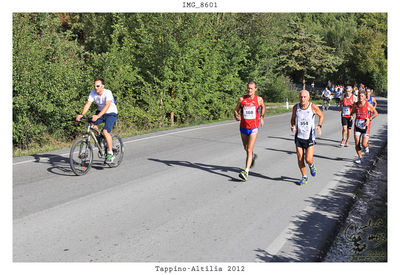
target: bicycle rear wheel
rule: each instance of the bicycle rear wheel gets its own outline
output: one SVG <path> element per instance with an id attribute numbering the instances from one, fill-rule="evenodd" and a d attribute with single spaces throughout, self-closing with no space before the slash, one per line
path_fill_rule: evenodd
<path id="1" fill-rule="evenodd" d="M 119 136 L 120 135 L 114 134 L 116 135 L 112 135 L 112 145 L 113 149 L 114 161 L 113 162 L 108 164 L 110 168 L 111 167 L 114 168 L 119 166 L 121 163 L 123 159 L 124 153 L 124 146 L 122 140 Z"/>
<path id="2" fill-rule="evenodd" d="M 86 139 L 80 139 L 75 142 L 72 147 L 70 153 L 70 165 L 72 170 L 75 174 L 79 176 L 84 175 L 89 171 L 92 165 L 93 157 L 93 149 L 88 140 Z"/>

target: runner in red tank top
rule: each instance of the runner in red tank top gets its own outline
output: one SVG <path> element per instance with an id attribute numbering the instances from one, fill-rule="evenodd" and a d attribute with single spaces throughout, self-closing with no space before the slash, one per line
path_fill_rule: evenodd
<path id="1" fill-rule="evenodd" d="M 254 166 L 255 160 L 257 155 L 253 153 L 253 150 L 258 132 L 259 125 L 261 121 L 261 127 L 263 126 L 264 122 L 263 118 L 265 114 L 265 105 L 263 99 L 259 96 L 255 95 L 257 88 L 255 81 L 250 81 L 247 86 L 248 95 L 241 96 L 238 101 L 237 105 L 234 111 L 235 117 L 237 121 L 240 121 L 240 129 L 242 141 L 245 150 L 247 154 L 246 160 L 246 164 L 245 169 L 238 175 L 242 180 L 247 181 L 250 168 Z"/>
<path id="2" fill-rule="evenodd" d="M 243 96 L 243 99 L 240 105 L 241 114 L 240 127 L 243 128 L 248 129 L 252 129 L 259 128 L 259 114 L 259 108 L 260 104 L 259 103 L 258 96 L 256 95 L 255 94 L 253 98 L 247 96 Z"/>
<path id="3" fill-rule="evenodd" d="M 346 92 L 343 96 L 339 110 L 341 111 L 342 134 L 342 138 L 341 142 L 340 147 L 346 146 L 347 148 L 349 145 L 349 141 L 351 133 L 352 124 L 353 118 L 353 116 L 351 115 L 354 102 L 354 97 L 352 93 L 352 89 L 351 85 L 346 87 Z M 346 142 L 345 144 L 345 140 L 346 138 Z"/>
<path id="4" fill-rule="evenodd" d="M 374 107 L 367 101 L 367 97 L 366 92 L 363 90 L 359 92 L 359 98 L 357 103 L 355 103 L 352 111 L 352 115 L 354 114 L 356 115 L 355 122 L 355 129 L 354 133 L 355 143 L 355 147 L 358 157 L 359 158 L 355 161 L 357 164 L 361 164 L 362 152 L 361 144 L 365 148 L 368 146 L 369 134 L 368 130 L 371 119 L 372 120 L 379 114 Z M 373 114 L 370 118 L 369 114 L 371 111 Z M 362 141 L 360 140 L 362 136 Z"/>

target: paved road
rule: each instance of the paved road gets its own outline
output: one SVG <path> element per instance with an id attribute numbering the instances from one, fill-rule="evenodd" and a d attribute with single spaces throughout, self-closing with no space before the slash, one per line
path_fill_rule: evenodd
<path id="1" fill-rule="evenodd" d="M 289 113 L 267 117 L 256 143 L 255 150 L 259 157 L 247 183 L 239 181 L 238 174 L 245 161 L 245 153 L 242 147 L 237 122 L 232 121 L 168 131 L 125 139 L 126 149 L 124 161 L 120 167 L 112 169 L 97 162 L 87 176 L 80 177 L 74 176 L 69 167 L 67 150 L 13 159 L 13 260 L 19 262 L 88 261 L 171 262 L 255 262 L 278 261 L 314 261 L 318 259 L 341 214 L 344 203 L 350 196 L 362 167 L 356 167 L 353 161 L 356 155 L 352 142 L 350 148 L 338 148 L 340 137 L 339 111 L 331 110 L 326 112 L 326 121 L 322 129 L 324 133 L 318 140 L 314 156 L 319 175 L 309 179 L 309 184 L 301 187 L 296 184 L 300 176 L 297 164 Z M 373 121 L 370 160 L 378 152 L 381 145 L 386 142 L 387 128 L 386 100 L 379 99 L 381 115 Z"/>

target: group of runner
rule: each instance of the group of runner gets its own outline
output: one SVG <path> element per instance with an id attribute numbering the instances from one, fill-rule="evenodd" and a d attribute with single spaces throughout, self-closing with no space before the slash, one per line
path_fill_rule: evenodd
<path id="1" fill-rule="evenodd" d="M 361 164 L 362 158 L 362 146 L 365 153 L 369 153 L 369 139 L 372 120 L 379 114 L 376 110 L 377 102 L 375 98 L 371 96 L 372 90 L 369 88 L 359 90 L 357 89 L 355 94 L 351 86 L 347 86 L 346 91 L 341 100 L 339 111 L 341 111 L 342 131 L 342 139 L 339 147 L 348 147 L 351 133 L 351 129 L 354 121 L 355 127 L 354 131 L 355 147 L 358 157 L 356 161 L 357 164 Z"/>
<path id="2" fill-rule="evenodd" d="M 324 114 L 317 105 L 310 102 L 310 94 L 306 89 L 299 92 L 299 103 L 293 106 L 291 120 L 290 119 L 291 131 L 296 134 L 294 140 L 296 148 L 298 166 L 301 173 L 301 178 L 298 184 L 301 185 L 308 183 L 308 178 L 306 168 L 306 164 L 308 165 L 312 176 L 316 176 L 317 172 L 313 157 L 316 140 L 316 131 L 320 136 L 322 133 L 321 129 L 324 121 Z M 355 124 L 355 129 L 354 136 L 356 153 L 358 157 L 355 162 L 361 164 L 363 146 L 365 154 L 369 152 L 368 144 L 371 125 L 371 121 L 379 114 L 376 110 L 377 103 L 375 98 L 371 97 L 371 90 L 367 88 L 359 91 L 356 97 L 351 86 L 347 86 L 345 94 L 341 95 L 340 100 L 340 106 L 342 125 L 342 140 L 339 147 L 348 147 L 353 120 Z M 239 177 L 243 180 L 247 182 L 250 170 L 254 165 L 257 156 L 253 151 L 258 132 L 259 127 L 264 125 L 265 105 L 263 100 L 260 96 L 256 95 L 257 85 L 253 80 L 247 84 L 247 94 L 240 97 L 235 108 L 234 113 L 236 120 L 240 121 L 240 130 L 242 142 L 246 153 L 246 160 L 245 169 L 240 172 Z M 317 126 L 315 126 L 315 116 L 320 117 Z"/>
<path id="3" fill-rule="evenodd" d="M 319 135 L 322 134 L 321 130 L 324 120 L 324 114 L 317 105 L 310 102 L 310 94 L 306 89 L 299 92 L 299 103 L 294 105 L 290 122 L 291 126 L 291 131 L 295 133 L 295 142 L 298 164 L 302 177 L 299 182 L 299 185 L 307 184 L 308 180 L 306 169 L 306 164 L 308 165 L 312 176 L 316 176 L 317 170 L 315 166 L 313 157 L 316 140 L 316 130 Z M 361 164 L 363 146 L 365 154 L 369 152 L 369 140 L 371 121 L 379 114 L 376 110 L 377 103 L 375 98 L 371 97 L 371 89 L 368 88 L 362 89 L 358 92 L 356 97 L 351 86 L 347 86 L 345 95 L 344 93 L 340 100 L 340 105 L 342 129 L 342 139 L 339 147 L 348 147 L 353 121 L 354 119 L 355 127 L 354 135 L 355 143 L 355 147 L 358 157 L 355 163 Z M 260 96 L 256 95 L 257 90 L 257 86 L 256 82 L 252 81 L 247 84 L 247 94 L 240 97 L 234 112 L 236 120 L 240 121 L 240 130 L 242 142 L 246 153 L 246 162 L 244 170 L 240 172 L 239 176 L 242 180 L 247 181 L 250 169 L 254 166 L 257 156 L 253 151 L 259 128 L 264 125 L 264 117 L 266 109 L 264 101 Z M 103 78 L 97 78 L 94 83 L 94 88 L 90 93 L 87 101 L 81 113 L 76 117 L 76 121 L 80 121 L 88 111 L 93 101 L 97 103 L 98 109 L 96 114 L 92 116 L 92 121 L 94 125 L 106 123 L 102 133 L 107 143 L 107 155 L 106 162 L 112 163 L 114 158 L 112 150 L 112 141 L 110 133 L 117 118 L 118 113 L 114 98 L 111 91 L 104 88 L 105 82 Z M 320 118 L 316 127 L 314 120 L 316 115 Z"/>

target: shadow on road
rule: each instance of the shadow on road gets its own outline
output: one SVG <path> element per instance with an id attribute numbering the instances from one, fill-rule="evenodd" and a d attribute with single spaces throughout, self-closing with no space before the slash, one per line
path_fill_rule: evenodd
<path id="1" fill-rule="evenodd" d="M 70 166 L 69 158 L 54 154 L 36 154 L 32 155 L 35 159 L 35 161 L 34 162 L 42 164 L 48 164 L 50 167 L 46 169 L 48 170 L 47 171 L 53 174 L 64 176 L 75 176 Z M 93 160 L 92 169 L 101 170 L 105 168 L 105 166 L 103 162 L 103 160 Z"/>
<path id="2" fill-rule="evenodd" d="M 385 100 L 378 98 L 376 98 L 377 102 L 377 108 L 376 108 L 379 114 L 387 114 L 388 112 L 388 102 L 385 98 Z"/>
<path id="3" fill-rule="evenodd" d="M 231 182 L 243 182 L 238 178 L 234 178 L 226 173 L 230 172 L 239 174 L 242 169 L 237 167 L 222 166 L 216 165 L 207 164 L 199 163 L 194 163 L 187 161 L 164 160 L 149 158 L 148 160 L 162 163 L 168 166 L 180 166 L 192 168 L 197 169 L 228 178 Z M 268 180 L 279 181 L 289 182 L 297 184 L 298 179 L 283 176 L 274 178 L 263 175 L 252 171 L 250 174 L 250 177 L 256 177 Z"/>
<path id="4" fill-rule="evenodd" d="M 314 158 L 318 158 L 330 160 L 337 161 L 352 161 L 352 159 L 339 157 L 334 157 L 324 156 L 316 154 L 314 154 Z M 291 155 L 295 155 L 297 154 L 296 151 L 290 151 L 278 149 L 272 148 L 264 148 L 267 150 L 279 152 L 282 152 Z"/>
<path id="5" fill-rule="evenodd" d="M 316 196 L 307 200 L 312 210 L 307 211 L 303 211 L 297 216 L 293 218 L 294 229 L 287 232 L 289 237 L 286 241 L 291 243 L 290 253 L 285 253 L 284 249 L 274 255 L 262 248 L 258 248 L 254 250 L 258 259 L 265 262 L 319 262 L 323 260 L 339 230 L 346 218 L 354 202 L 354 195 L 357 189 L 366 181 L 368 173 L 387 141 L 387 127 L 384 127 L 373 137 L 375 141 L 370 144 L 372 149 L 370 154 L 363 157 L 363 165 L 351 165 L 348 170 L 334 174 L 340 178 L 340 180 L 337 185 L 329 190 L 329 194 Z M 295 152 L 282 151 L 286 153 L 295 154 Z M 354 253 L 358 253 L 357 252 L 355 247 Z"/>
<path id="6" fill-rule="evenodd" d="M 318 136 L 316 137 L 317 145 L 318 146 L 324 146 L 339 147 L 340 140 L 339 139 L 337 140 L 322 138 Z M 267 136 L 269 137 L 267 138 L 279 139 L 289 141 L 293 143 L 293 148 L 294 146 L 294 136 L 290 138 L 284 137 Z M 325 142 L 320 142 L 322 141 L 327 141 Z M 326 143 L 329 142 L 331 143 Z"/>

